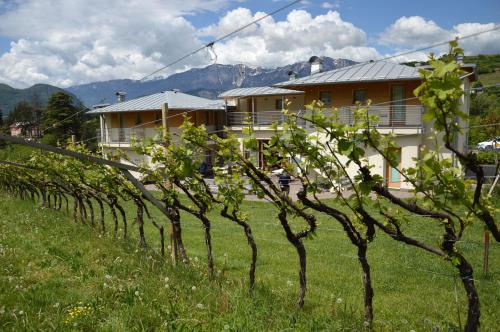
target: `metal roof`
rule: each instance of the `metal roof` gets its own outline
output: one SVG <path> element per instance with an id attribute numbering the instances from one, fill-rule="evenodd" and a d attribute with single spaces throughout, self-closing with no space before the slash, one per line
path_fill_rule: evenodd
<path id="1" fill-rule="evenodd" d="M 154 94 L 118 103 L 105 107 L 92 110 L 86 113 L 90 114 L 113 113 L 118 112 L 143 111 L 154 110 L 161 110 L 163 104 L 168 102 L 168 107 L 170 110 L 174 109 L 191 109 L 214 110 L 225 110 L 224 105 L 222 101 L 218 100 L 212 100 L 191 95 L 176 91 L 166 91 Z"/>
<path id="2" fill-rule="evenodd" d="M 301 94 L 305 93 L 302 91 L 287 89 L 272 87 L 251 87 L 249 88 L 240 88 L 229 90 L 224 92 L 217 97 L 222 98 L 230 98 L 245 97 L 254 96 L 275 95 L 280 95 Z"/>
<path id="3" fill-rule="evenodd" d="M 317 73 L 312 75 L 275 84 L 275 86 L 296 86 L 303 85 L 324 84 L 347 83 L 373 81 L 400 80 L 413 80 L 420 79 L 418 68 L 408 66 L 386 61 L 373 61 L 375 62 L 362 63 L 336 69 L 330 71 Z"/>

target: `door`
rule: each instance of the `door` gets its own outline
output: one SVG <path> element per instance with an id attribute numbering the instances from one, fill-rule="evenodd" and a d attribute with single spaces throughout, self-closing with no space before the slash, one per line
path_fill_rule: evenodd
<path id="1" fill-rule="evenodd" d="M 406 116 L 406 107 L 404 99 L 405 99 L 405 87 L 402 85 L 393 85 L 391 89 L 391 126 L 402 126 L 405 124 Z"/>
<path id="2" fill-rule="evenodd" d="M 399 169 L 401 168 L 401 148 L 394 148 L 393 153 L 395 153 L 397 158 L 397 167 L 392 167 L 386 160 L 385 165 L 386 163 L 385 168 L 386 168 L 385 173 L 385 177 L 387 185 L 387 187 L 392 188 L 400 188 L 401 184 L 401 175 L 398 170 Z"/>

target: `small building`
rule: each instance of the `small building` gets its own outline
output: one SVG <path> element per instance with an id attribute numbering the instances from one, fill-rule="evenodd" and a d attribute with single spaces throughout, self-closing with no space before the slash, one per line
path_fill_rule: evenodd
<path id="1" fill-rule="evenodd" d="M 40 133 L 40 128 L 36 125 L 34 125 L 30 123 L 21 122 L 17 122 L 10 125 L 10 135 L 13 136 L 23 136 L 27 138 L 36 138 L 41 136 Z"/>
<path id="2" fill-rule="evenodd" d="M 154 94 L 126 101 L 124 92 L 117 93 L 118 102 L 111 105 L 101 105 L 86 113 L 100 115 L 100 143 L 104 153 L 115 152 L 117 148 L 124 152 L 135 162 L 140 162 L 143 158 L 133 152 L 132 141 L 147 138 L 152 138 L 160 135 L 159 129 L 162 125 L 162 108 L 166 113 L 166 121 L 168 129 L 174 141 L 180 132 L 180 126 L 184 120 L 184 116 L 188 117 L 195 125 L 204 125 L 210 133 L 221 130 L 225 122 L 225 109 L 222 101 L 207 99 L 183 93 L 175 89 Z"/>

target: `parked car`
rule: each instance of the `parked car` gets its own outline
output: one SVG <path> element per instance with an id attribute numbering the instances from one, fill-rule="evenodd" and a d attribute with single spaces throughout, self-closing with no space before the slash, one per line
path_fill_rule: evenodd
<path id="1" fill-rule="evenodd" d="M 481 150 L 485 150 L 500 149 L 500 136 L 488 141 L 484 141 L 479 143 L 478 142 L 477 149 Z"/>

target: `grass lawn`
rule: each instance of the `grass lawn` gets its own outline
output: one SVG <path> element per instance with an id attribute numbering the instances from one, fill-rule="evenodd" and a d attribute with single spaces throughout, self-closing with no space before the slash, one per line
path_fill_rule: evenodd
<path id="1" fill-rule="evenodd" d="M 100 236 L 98 231 L 84 225 L 74 223 L 70 214 L 37 207 L 32 202 L 13 199 L 0 194 L 0 330 L 95 330 L 104 331 L 159 330 L 204 330 L 208 331 L 285 330 L 363 330 L 361 271 L 353 248 L 336 222 L 320 217 L 317 237 L 306 241 L 308 256 L 308 291 L 305 308 L 301 311 L 296 310 L 298 279 L 298 259 L 292 246 L 288 243 L 276 218 L 276 212 L 270 204 L 262 202 L 247 202 L 245 208 L 251 215 L 251 222 L 259 250 L 255 296 L 251 299 L 247 293 L 247 274 L 250 252 L 241 228 L 214 214 L 212 232 L 217 275 L 214 282 L 207 281 L 205 270 L 205 250 L 201 223 L 186 214 L 182 217 L 184 242 L 193 264 L 189 267 L 179 266 L 175 268 L 158 256 L 158 235 L 148 223 L 147 238 L 150 250 L 144 252 L 137 249 L 137 231 L 131 224 L 129 240 L 115 239 L 110 235 Z M 375 318 L 374 329 L 378 331 L 459 331 L 458 322 L 464 323 L 466 298 L 456 272 L 449 264 L 430 254 L 401 244 L 379 233 L 367 252 L 373 275 Z M 482 225 L 476 224 L 460 247 L 475 268 L 475 278 L 481 301 L 482 331 L 498 331 L 500 300 L 500 244 L 491 244 L 489 277 L 482 274 Z M 410 226 L 411 232 L 435 244 L 438 236 L 423 231 L 424 220 L 416 220 Z M 130 223 L 133 217 L 133 206 L 127 205 Z M 164 220 L 155 210 L 151 209 L 159 220 Z"/>

